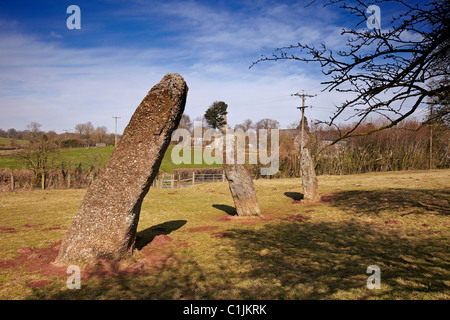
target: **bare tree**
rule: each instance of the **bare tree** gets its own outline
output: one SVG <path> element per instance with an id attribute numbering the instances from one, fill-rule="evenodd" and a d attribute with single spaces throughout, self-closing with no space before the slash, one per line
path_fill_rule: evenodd
<path id="1" fill-rule="evenodd" d="M 194 131 L 193 130 L 193 123 L 190 118 L 189 115 L 185 114 L 183 114 L 178 127 L 179 128 L 187 129 L 190 132 Z"/>
<path id="2" fill-rule="evenodd" d="M 39 123 L 34 121 L 27 125 L 27 129 L 30 131 L 32 140 L 33 139 L 36 139 L 39 135 L 40 131 L 40 127 L 43 126 Z"/>
<path id="3" fill-rule="evenodd" d="M 92 141 L 92 133 L 93 135 L 95 129 L 91 122 L 86 122 L 88 123 L 77 124 L 75 127 L 76 132 L 79 134 L 81 139 L 85 144 L 87 146 L 91 145 Z"/>
<path id="4" fill-rule="evenodd" d="M 257 131 L 260 129 L 264 129 L 268 130 L 273 129 L 278 129 L 280 125 L 278 121 L 273 119 L 268 118 L 264 118 L 264 119 L 259 120 L 255 125 Z"/>
<path id="5" fill-rule="evenodd" d="M 46 135 L 44 135 L 38 139 L 34 139 L 31 143 L 27 145 L 25 151 L 21 155 L 22 160 L 24 161 L 27 168 L 33 171 L 36 185 L 41 180 L 41 188 L 44 189 L 45 187 L 45 180 L 50 170 L 54 168 L 54 156 L 56 152 L 56 145 L 54 141 L 48 139 Z"/>
<path id="6" fill-rule="evenodd" d="M 346 50 L 334 52 L 323 43 L 319 47 L 309 44 L 300 43 L 286 47 L 278 48 L 271 57 L 264 56 L 249 67 L 263 61 L 293 60 L 303 62 L 315 62 L 320 64 L 322 71 L 330 79 L 322 83 L 325 87 L 324 91 L 332 91 L 352 93 L 354 97 L 338 107 L 328 121 L 323 122 L 329 125 L 336 125 L 338 118 L 345 111 L 351 110 L 356 120 L 354 126 L 334 140 L 330 146 L 347 137 L 366 135 L 394 126 L 415 113 L 428 97 L 445 98 L 449 91 L 448 81 L 450 42 L 449 38 L 450 30 L 449 16 L 450 4 L 449 0 L 418 1 L 414 3 L 401 0 L 375 1 L 378 5 L 395 3 L 399 8 L 399 14 L 393 18 L 390 30 L 345 29 L 340 33 L 348 37 Z M 359 0 L 350 5 L 344 0 L 329 0 L 324 6 L 336 5 L 361 19 L 359 24 L 365 23 L 367 19 L 368 5 Z M 388 119 L 388 124 L 363 132 L 354 132 L 369 116 L 377 114 Z M 440 117 L 448 115 L 450 111 L 448 107 L 440 112 Z M 428 86 L 433 82 L 435 86 Z"/>
<path id="7" fill-rule="evenodd" d="M 250 119 L 246 119 L 240 124 L 235 125 L 234 130 L 241 129 L 244 131 L 246 131 L 250 129 L 255 129 L 256 127 L 252 120 Z"/>
<path id="8" fill-rule="evenodd" d="M 106 126 L 102 126 L 95 128 L 95 129 L 92 134 L 92 142 L 95 143 L 106 143 L 107 141 L 107 130 Z"/>

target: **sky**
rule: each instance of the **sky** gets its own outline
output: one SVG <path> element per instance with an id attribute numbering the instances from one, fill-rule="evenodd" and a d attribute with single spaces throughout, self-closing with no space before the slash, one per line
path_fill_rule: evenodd
<path id="1" fill-rule="evenodd" d="M 76 124 L 90 121 L 95 126 L 106 126 L 110 133 L 114 132 L 114 116 L 118 117 L 118 132 L 122 132 L 137 107 L 150 89 L 168 73 L 178 73 L 184 77 L 189 88 L 185 112 L 192 120 L 203 115 L 206 109 L 215 101 L 225 101 L 228 105 L 228 121 L 232 127 L 248 118 L 255 122 L 266 117 L 278 120 L 282 129 L 300 119 L 301 98 L 291 95 L 300 92 L 317 96 L 306 99 L 306 115 L 308 119 L 328 120 L 337 105 L 347 98 L 345 94 L 325 91 L 321 82 L 327 80 L 317 65 L 291 61 L 263 62 L 249 68 L 251 64 L 263 55 L 270 56 L 276 48 L 303 43 L 318 45 L 323 42 L 334 50 L 345 49 L 345 39 L 341 34 L 342 28 L 365 28 L 364 24 L 349 12 L 335 7 L 323 7 L 320 0 L 309 6 L 310 1 L 239 0 L 201 1 L 104 0 L 100 1 L 62 0 L 46 1 L 0 0 L 0 128 L 23 130 L 33 121 L 40 123 L 44 131 L 73 132 Z M 72 4 L 80 7 L 81 29 L 69 29 L 66 22 L 73 14 L 66 9 Z M 382 7 L 381 20 L 385 27 L 395 12 L 395 6 Z M 343 114 L 343 121 L 352 114 Z"/>

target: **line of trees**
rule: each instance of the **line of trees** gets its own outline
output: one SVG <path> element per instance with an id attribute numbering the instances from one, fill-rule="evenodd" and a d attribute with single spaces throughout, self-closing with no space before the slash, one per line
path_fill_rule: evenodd
<path id="1" fill-rule="evenodd" d="M 27 129 L 22 131 L 11 128 L 7 130 L 0 129 L 0 137 L 12 139 L 12 144 L 17 147 L 20 147 L 14 143 L 14 140 L 25 140 L 32 141 L 45 136 L 47 140 L 54 142 L 59 148 L 82 147 L 92 147 L 99 143 L 102 143 L 106 145 L 114 145 L 115 141 L 115 134 L 109 133 L 105 126 L 94 127 L 94 125 L 90 122 L 77 124 L 72 132 L 67 131 L 64 133 L 59 134 L 52 130 L 46 132 L 41 130 L 42 125 L 37 122 L 32 122 L 27 125 Z"/>
<path id="2" fill-rule="evenodd" d="M 323 147 L 340 136 L 340 132 L 346 132 L 353 124 L 342 125 L 335 127 L 329 127 L 325 125 L 310 123 L 309 140 L 306 146 L 311 152 L 316 166 L 316 171 L 318 175 L 329 174 L 350 174 L 370 172 L 409 170 L 450 168 L 450 127 L 444 123 L 435 123 L 425 126 L 420 122 L 414 119 L 408 119 L 392 128 L 376 132 L 368 136 L 356 136 L 337 143 L 320 152 Z M 279 148 L 284 148 L 280 152 L 280 166 L 279 177 L 298 177 L 300 172 L 298 152 L 284 144 Z M 367 131 L 385 124 L 386 120 L 381 117 L 372 121 L 360 124 L 355 133 Z"/>
<path id="3" fill-rule="evenodd" d="M 38 187 L 44 189 L 49 186 L 56 187 L 86 187 L 93 181 L 106 160 L 104 152 L 90 153 L 75 161 L 69 161 L 60 155 L 59 149 L 73 147 L 89 147 L 94 146 L 99 143 L 106 145 L 114 145 L 115 134 L 107 134 L 107 127 L 100 127 L 94 128 L 91 122 L 75 125 L 75 133 L 68 133 L 58 134 L 53 131 L 44 132 L 40 130 L 41 126 L 38 122 L 32 122 L 27 126 L 27 130 L 21 131 L 10 129 L 8 131 L 0 130 L 0 137 L 10 138 L 13 143 L 15 139 L 29 140 L 28 144 L 15 144 L 13 146 L 21 149 L 17 156 L 17 160 L 23 162 L 27 170 L 16 170 L 13 172 L 9 170 L 3 170 L 0 179 L 3 183 L 8 183 L 14 190 L 14 186 L 21 187 Z"/>
<path id="4" fill-rule="evenodd" d="M 305 147 L 309 149 L 318 175 L 329 174 L 351 174 L 369 172 L 411 170 L 450 168 L 450 122 L 435 116 L 439 110 L 435 105 L 434 112 L 427 117 L 435 120 L 430 122 L 427 118 L 424 122 L 413 118 L 405 120 L 394 127 L 376 132 L 371 135 L 356 135 L 388 124 L 388 120 L 383 117 L 370 119 L 359 125 L 354 132 L 356 136 L 339 142 L 319 153 L 323 147 L 342 136 L 342 132 L 347 132 L 354 128 L 354 123 L 342 124 L 331 127 L 313 120 L 309 121 L 305 120 Z M 300 177 L 300 161 L 298 144 L 299 138 L 289 137 L 280 134 L 280 168 L 278 173 L 275 177 Z M 279 129 L 279 122 L 268 118 L 254 122 L 250 118 L 234 126 L 234 130 L 241 129 L 245 131 L 249 129 Z M 179 127 L 193 131 L 193 123 L 188 115 L 184 115 Z M 259 178 L 260 165 L 250 165 L 249 167 L 254 177 Z M 294 121 L 288 128 L 300 131 L 299 121 Z M 207 123 L 204 127 L 209 127 Z"/>
<path id="5" fill-rule="evenodd" d="M 268 118 L 265 118 L 260 120 L 255 123 L 250 119 L 246 119 L 241 123 L 235 125 L 233 130 L 241 129 L 246 132 L 249 129 L 257 129 L 255 130 L 264 129 L 279 129 L 280 123 L 276 120 Z M 180 122 L 178 128 L 181 128 L 189 130 L 192 133 L 194 129 L 194 121 L 202 123 L 202 127 L 206 129 L 212 128 L 211 124 L 207 121 L 205 117 L 197 117 L 193 122 L 188 114 L 183 114 Z"/>

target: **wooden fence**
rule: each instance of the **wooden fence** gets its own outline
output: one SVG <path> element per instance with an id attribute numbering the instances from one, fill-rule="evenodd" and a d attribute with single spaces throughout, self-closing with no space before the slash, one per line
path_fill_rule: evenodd
<path id="1" fill-rule="evenodd" d="M 64 175 L 59 172 L 52 172 L 40 178 L 38 182 L 31 171 L 25 170 L 4 170 L 0 169 L 0 191 L 11 191 L 35 189 L 37 188 L 44 189 L 59 189 L 82 188 L 87 188 L 96 179 L 97 175 L 90 173 L 76 174 L 71 172 Z M 177 173 L 172 174 L 160 173 L 153 183 L 152 188 L 178 188 L 190 186 L 202 183 L 224 182 L 225 178 L 223 173 L 209 173 L 189 172 L 188 176 L 185 171 L 183 174 Z"/>
<path id="2" fill-rule="evenodd" d="M 154 180 L 153 184 L 153 188 L 179 188 L 191 186 L 196 184 L 205 183 L 224 182 L 225 178 L 224 174 L 205 174 L 192 172 L 191 177 L 182 179 L 179 174 L 163 174 L 159 175 L 157 179 Z"/>

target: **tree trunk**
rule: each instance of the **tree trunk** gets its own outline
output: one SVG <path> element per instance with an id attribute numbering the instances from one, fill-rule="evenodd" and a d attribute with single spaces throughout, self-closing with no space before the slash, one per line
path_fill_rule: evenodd
<path id="1" fill-rule="evenodd" d="M 91 262 L 97 259 L 108 259 L 117 260 L 128 257 L 133 253 L 138 221 L 142 202 L 158 172 L 164 154 L 170 142 L 172 132 L 176 129 L 183 113 L 188 89 L 183 78 L 177 74 L 168 74 L 158 84 L 153 87 L 136 110 L 109 160 L 102 169 L 98 177 L 89 187 L 74 219 L 62 242 L 56 263 L 61 264 L 72 262 Z"/>
<path id="2" fill-rule="evenodd" d="M 300 164 L 301 168 L 302 176 L 302 181 L 304 200 L 318 200 L 320 197 L 318 189 L 318 182 L 315 171 L 313 162 L 308 149 L 303 147 Z"/>

